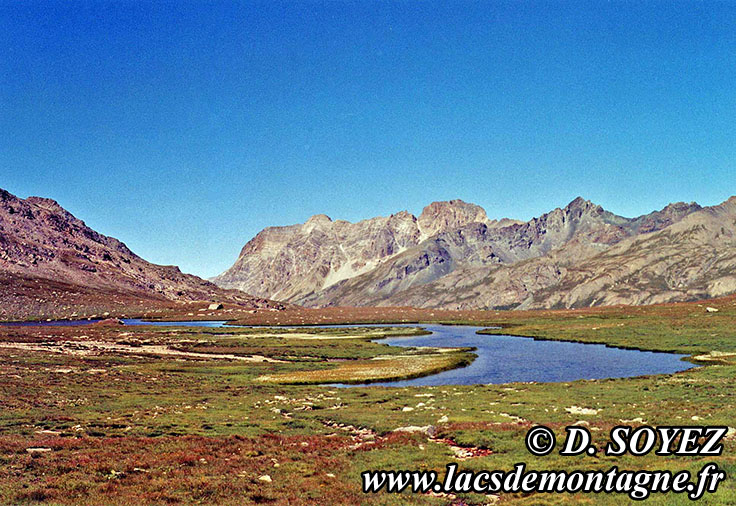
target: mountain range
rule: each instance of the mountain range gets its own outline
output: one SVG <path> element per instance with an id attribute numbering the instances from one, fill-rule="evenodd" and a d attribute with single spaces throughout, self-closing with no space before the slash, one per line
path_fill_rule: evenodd
<path id="1" fill-rule="evenodd" d="M 266 228 L 245 244 L 233 266 L 210 281 L 180 271 L 177 267 L 152 264 L 131 252 L 122 242 L 94 231 L 51 199 L 36 197 L 22 199 L 0 189 L 0 319 L 47 316 L 68 316 L 75 307 L 87 313 L 113 307 L 146 307 L 192 301 L 219 301 L 250 308 L 282 309 L 292 304 L 314 307 L 339 306 L 405 306 L 450 309 L 521 309 L 572 308 L 618 304 L 633 305 L 706 299 L 736 292 L 736 196 L 711 208 L 680 202 L 635 218 L 620 217 L 581 197 L 532 220 L 490 219 L 482 207 L 459 200 L 430 203 L 418 217 L 406 211 L 353 223 L 318 214 L 299 225 Z"/>
<path id="2" fill-rule="evenodd" d="M 581 197 L 530 221 L 489 219 L 482 207 L 459 200 L 431 203 L 417 217 L 405 211 L 352 223 L 318 214 L 300 225 L 266 228 L 246 244 L 232 267 L 211 280 L 223 288 L 240 289 L 258 296 L 314 307 L 340 306 L 404 306 L 451 309 L 520 309 L 569 308 L 622 304 L 646 304 L 693 300 L 725 295 L 736 291 L 736 196 L 712 208 L 680 202 L 635 218 L 620 217 Z"/>

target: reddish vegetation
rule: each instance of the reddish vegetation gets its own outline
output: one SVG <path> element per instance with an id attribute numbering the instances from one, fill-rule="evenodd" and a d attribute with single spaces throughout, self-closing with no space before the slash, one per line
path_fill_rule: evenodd
<path id="1" fill-rule="evenodd" d="M 360 491 L 353 486 L 347 486 L 351 480 L 337 480 L 328 476 L 324 469 L 336 470 L 349 468 L 349 454 L 344 450 L 354 442 L 348 437 L 281 436 L 273 434 L 254 438 L 238 437 L 201 437 L 197 436 L 142 438 L 129 437 L 115 438 L 38 438 L 31 441 L 25 438 L 6 436 L 0 437 L 0 454 L 5 455 L 5 463 L 0 468 L 0 482 L 15 480 L 17 493 L 9 502 L 44 501 L 65 504 L 97 503 L 101 496 L 107 504 L 154 504 L 188 502 L 228 504 L 256 503 L 285 504 L 357 504 L 361 501 Z M 26 448 L 50 448 L 48 452 L 29 453 Z M 267 474 L 273 481 L 266 484 L 258 478 Z M 308 489 L 311 500 L 305 500 L 304 494 Z M 303 469 L 301 473 L 289 472 L 295 468 Z"/>
<path id="2" fill-rule="evenodd" d="M 119 290 L 108 287 L 91 287 L 31 276 L 0 272 L 0 321 L 17 321 L 47 319 L 75 319 L 112 317 L 125 318 L 144 316 L 159 316 L 167 314 L 176 314 L 185 319 L 195 319 L 203 314 L 187 314 L 208 308 L 210 301 L 174 301 L 149 294 Z M 257 308 L 270 311 L 289 306 L 263 299 L 263 305 L 259 306 L 259 299 L 250 299 L 250 302 L 232 301 L 225 304 L 226 309 L 236 309 L 239 314 L 245 314 Z M 222 310 L 204 314 L 211 319 L 228 319 L 231 317 L 214 317 L 218 314 L 223 315 Z"/>

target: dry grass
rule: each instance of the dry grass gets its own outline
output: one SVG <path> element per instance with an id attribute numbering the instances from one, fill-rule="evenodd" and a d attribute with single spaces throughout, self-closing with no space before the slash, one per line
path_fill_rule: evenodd
<path id="1" fill-rule="evenodd" d="M 454 351 L 433 354 L 417 355 L 380 356 L 367 360 L 358 360 L 341 362 L 337 367 L 317 370 L 306 370 L 277 374 L 264 375 L 257 378 L 261 382 L 285 384 L 353 383 L 362 383 L 415 378 L 467 365 L 472 361 L 474 355 L 464 351 Z"/>

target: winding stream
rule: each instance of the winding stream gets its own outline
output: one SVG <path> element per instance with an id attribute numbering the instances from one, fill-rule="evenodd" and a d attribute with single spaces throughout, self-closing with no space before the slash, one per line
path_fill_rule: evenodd
<path id="1" fill-rule="evenodd" d="M 601 344 L 589 344 L 564 341 L 548 341 L 505 335 L 483 335 L 475 333 L 485 327 L 439 325 L 433 324 L 393 324 L 359 325 L 340 325 L 340 327 L 384 327 L 389 326 L 420 327 L 432 332 L 431 335 L 386 338 L 374 341 L 392 346 L 474 347 L 477 358 L 468 366 L 414 379 L 372 383 L 368 386 L 386 386 L 390 387 L 488 384 L 518 382 L 563 382 L 584 379 L 616 378 L 679 372 L 696 366 L 681 359 L 688 355 L 614 348 Z M 145 322 L 136 319 L 123 320 L 128 325 L 183 326 L 194 327 L 225 327 L 226 321 Z M 70 321 L 60 322 L 29 322 L 22 325 L 76 325 L 90 323 L 85 320 L 81 322 Z M 367 385 L 335 385 L 349 387 L 366 386 Z"/>

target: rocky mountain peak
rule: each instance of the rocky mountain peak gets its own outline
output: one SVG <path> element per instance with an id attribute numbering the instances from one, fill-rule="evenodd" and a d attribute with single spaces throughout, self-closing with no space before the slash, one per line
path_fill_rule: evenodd
<path id="1" fill-rule="evenodd" d="M 702 210 L 717 214 L 724 213 L 730 214 L 732 213 L 736 213 L 736 196 L 729 197 L 730 198 L 718 205 L 704 208 Z"/>
<path id="2" fill-rule="evenodd" d="M 694 206 L 701 207 L 695 202 L 688 203 L 680 201 L 680 202 L 671 203 L 665 206 L 661 211 L 662 213 L 666 213 L 675 211 L 688 208 Z"/>
<path id="3" fill-rule="evenodd" d="M 310 232 L 316 229 L 321 230 L 331 226 L 333 222 L 331 218 L 324 214 L 316 214 L 309 218 L 302 227 L 303 232 Z"/>
<path id="4" fill-rule="evenodd" d="M 412 214 L 405 210 L 398 212 L 391 215 L 389 219 L 402 220 L 407 220 L 417 221 L 417 218 Z"/>
<path id="5" fill-rule="evenodd" d="M 660 215 L 672 217 L 680 217 L 698 210 L 703 209 L 700 205 L 695 202 L 685 203 L 687 202 L 677 202 L 675 203 L 669 204 L 660 211 L 659 210 Z"/>
<path id="6" fill-rule="evenodd" d="M 418 224 L 424 237 L 430 237 L 444 231 L 457 228 L 469 223 L 478 222 L 489 222 L 485 210 L 480 206 L 457 199 L 454 200 L 433 202 L 424 208 L 418 219 Z"/>
<path id="7" fill-rule="evenodd" d="M 580 212 L 580 213 L 591 212 L 591 211 L 597 213 L 602 211 L 602 207 L 590 201 L 578 196 L 565 207 L 564 209 L 567 213 Z"/>
<path id="8" fill-rule="evenodd" d="M 548 235 L 556 231 L 562 234 L 563 237 L 571 237 L 575 232 L 579 226 L 587 225 L 596 227 L 605 221 L 610 221 L 610 218 L 618 218 L 612 214 L 607 212 L 600 206 L 582 198 L 578 197 L 562 208 L 557 208 L 537 218 L 532 219 L 527 226 L 531 227 L 535 230 L 535 234 L 544 235 Z"/>
<path id="9" fill-rule="evenodd" d="M 332 223 L 332 219 L 328 216 L 325 214 L 315 214 L 309 218 L 305 224 L 317 224 Z"/>
<path id="10" fill-rule="evenodd" d="M 13 200 L 17 199 L 14 195 L 7 191 L 2 189 L 0 189 L 0 201 L 6 201 Z"/>
<path id="11" fill-rule="evenodd" d="M 703 208 L 695 202 L 688 203 L 682 202 L 677 202 L 668 205 L 661 210 L 644 215 L 634 219 L 633 222 L 638 228 L 638 233 L 647 233 L 660 230 L 680 220 L 690 214 Z"/>
<path id="12" fill-rule="evenodd" d="M 58 202 L 52 199 L 34 196 L 32 196 L 25 199 L 26 202 L 51 211 L 58 212 L 66 212 Z"/>
<path id="13" fill-rule="evenodd" d="M 577 207 L 582 206 L 586 204 L 592 203 L 588 200 L 587 200 L 580 196 L 577 196 L 574 200 L 569 203 L 567 207 Z"/>

